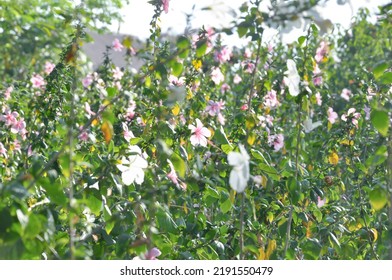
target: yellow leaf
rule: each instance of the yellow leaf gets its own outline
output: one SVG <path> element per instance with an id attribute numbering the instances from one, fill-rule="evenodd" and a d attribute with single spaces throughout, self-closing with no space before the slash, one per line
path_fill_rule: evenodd
<path id="1" fill-rule="evenodd" d="M 276 242 L 276 240 L 271 240 L 268 242 L 267 249 L 265 255 L 265 259 L 269 260 L 270 258 L 270 257 L 276 248 L 277 247 Z"/>
<path id="2" fill-rule="evenodd" d="M 193 97 L 193 94 L 191 90 L 189 89 L 188 88 L 187 93 L 186 99 L 189 100 Z"/>
<path id="3" fill-rule="evenodd" d="M 252 133 L 248 136 L 248 137 L 247 141 L 250 146 L 252 146 L 254 143 L 256 139 L 256 135 Z"/>
<path id="4" fill-rule="evenodd" d="M 104 122 L 101 127 L 101 130 L 103 133 L 106 144 L 110 144 L 109 143 L 113 136 L 113 128 L 112 124 L 108 121 L 104 121 Z"/>
<path id="5" fill-rule="evenodd" d="M 235 196 L 236 196 L 236 192 L 233 190 L 231 190 L 230 193 L 230 200 L 232 204 L 234 204 Z"/>
<path id="6" fill-rule="evenodd" d="M 329 163 L 335 165 L 335 166 L 337 165 L 339 161 L 339 157 L 337 153 L 336 152 L 333 152 L 329 155 L 328 159 Z"/>
<path id="7" fill-rule="evenodd" d="M 174 115 L 177 116 L 178 115 L 180 111 L 180 107 L 179 104 L 176 103 L 172 109 L 173 110 L 171 110 Z"/>
<path id="8" fill-rule="evenodd" d="M 186 202 L 184 202 L 183 207 L 185 214 L 188 214 L 188 210 L 187 207 Z"/>
<path id="9" fill-rule="evenodd" d="M 94 126 L 98 124 L 98 120 L 96 119 L 95 118 L 92 122 L 92 126 Z"/>
<path id="10" fill-rule="evenodd" d="M 328 127 L 328 132 L 332 127 L 332 123 L 330 122 L 328 122 L 327 129 Z"/>
<path id="11" fill-rule="evenodd" d="M 265 254 L 264 249 L 262 246 L 260 249 L 259 247 L 259 253 L 258 260 L 265 260 L 266 258 Z"/>
<path id="12" fill-rule="evenodd" d="M 261 176 L 261 184 L 263 188 L 264 186 L 264 189 L 267 185 L 267 181 L 268 181 L 266 176 L 262 175 L 264 176 Z"/>
<path id="13" fill-rule="evenodd" d="M 375 242 L 377 241 L 378 237 L 378 231 L 374 228 L 372 228 L 371 227 L 370 232 L 372 235 L 372 241 Z"/>
<path id="14" fill-rule="evenodd" d="M 309 221 L 306 225 L 306 236 L 307 238 L 311 238 L 312 237 L 311 226 L 313 223 L 314 222 Z"/>

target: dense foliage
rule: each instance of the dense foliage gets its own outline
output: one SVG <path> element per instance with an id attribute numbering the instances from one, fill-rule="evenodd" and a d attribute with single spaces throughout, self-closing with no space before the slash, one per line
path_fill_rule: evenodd
<path id="1" fill-rule="evenodd" d="M 12 73 L 2 81 L 0 99 L 0 259 L 130 259 L 134 258 L 159 259 L 387 259 L 392 257 L 391 196 L 392 170 L 391 100 L 392 92 L 392 39 L 391 10 L 386 6 L 375 24 L 369 22 L 366 9 L 357 15 L 351 29 L 338 31 L 332 35 L 320 35 L 316 23 L 309 24 L 306 34 L 288 46 L 277 42 L 263 43 L 264 21 L 275 21 L 258 9 L 261 0 L 241 7 L 241 17 L 232 29 L 220 30 L 203 28 L 196 34 L 179 36 L 174 42 L 163 40 L 159 26 L 160 14 L 168 11 L 169 1 L 150 1 L 156 10 L 151 22 L 151 35 L 144 49 L 134 50 L 129 37 L 109 42 L 105 59 L 96 72 L 86 73 L 79 49 L 85 37 L 85 22 L 76 13 L 72 38 L 56 60 L 43 56 L 32 65 L 20 65 L 12 47 L 2 50 L 2 56 L 15 63 L 1 66 L 3 73 Z M 144 59 L 145 64 L 138 72 L 119 68 L 110 62 L 110 52 L 124 52 L 124 58 L 131 63 L 134 56 Z M 249 40 L 249 44 L 241 49 L 222 45 L 221 32 L 234 33 Z M 27 43 L 38 34 L 22 33 Z M 16 33 L 11 33 L 1 35 L 11 39 Z M 2 25 L 10 20 L 2 16 Z M 23 75 L 14 75 L 20 68 Z"/>

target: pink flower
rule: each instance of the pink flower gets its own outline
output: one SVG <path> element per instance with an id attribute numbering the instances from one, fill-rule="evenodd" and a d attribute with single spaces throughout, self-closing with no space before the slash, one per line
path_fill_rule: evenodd
<path id="1" fill-rule="evenodd" d="M 216 85 L 217 85 L 223 82 L 224 80 L 224 76 L 221 71 L 218 67 L 214 67 L 211 73 L 211 78 Z"/>
<path id="2" fill-rule="evenodd" d="M 232 51 L 229 47 L 225 46 L 220 50 L 215 52 L 214 57 L 215 61 L 220 62 L 218 63 L 223 63 L 229 61 L 231 57 L 232 53 Z"/>
<path id="3" fill-rule="evenodd" d="M 155 247 L 151 249 L 144 255 L 144 259 L 147 260 L 157 260 L 156 256 L 157 257 L 161 255 L 161 251 Z"/>
<path id="4" fill-rule="evenodd" d="M 8 100 L 11 96 L 11 94 L 14 88 L 11 86 L 7 88 L 4 94 L 5 101 L 6 100 Z"/>
<path id="5" fill-rule="evenodd" d="M 266 96 L 264 96 L 264 105 L 268 108 L 274 108 L 278 106 L 279 105 L 279 101 L 277 99 L 276 91 L 274 90 L 270 90 L 272 91 L 268 91 Z"/>
<path id="6" fill-rule="evenodd" d="M 113 50 L 116 51 L 121 52 L 124 47 L 118 39 L 116 37 L 112 43 Z"/>
<path id="7" fill-rule="evenodd" d="M 225 125 L 225 118 L 220 112 L 217 116 L 218 121 L 221 125 Z"/>
<path id="8" fill-rule="evenodd" d="M 244 57 L 248 59 L 252 56 L 252 53 L 250 49 L 248 48 L 246 48 L 244 52 Z"/>
<path id="9" fill-rule="evenodd" d="M 242 80 L 242 78 L 237 74 L 236 74 L 233 79 L 233 83 L 235 84 L 239 84 Z"/>
<path id="10" fill-rule="evenodd" d="M 225 108 L 224 106 L 225 102 L 221 100 L 221 101 L 216 102 L 211 100 L 210 99 L 206 108 L 206 112 L 211 116 L 217 116 L 219 114 L 221 110 Z"/>
<path id="11" fill-rule="evenodd" d="M 365 120 L 369 120 L 370 118 L 370 111 L 371 111 L 370 107 L 366 106 L 364 108 L 365 116 Z"/>
<path id="12" fill-rule="evenodd" d="M 42 88 L 45 84 L 44 78 L 38 74 L 33 74 L 32 78 L 30 80 L 32 84 L 32 87 L 35 88 Z"/>
<path id="13" fill-rule="evenodd" d="M 345 88 L 342 90 L 341 97 L 347 101 L 349 101 L 350 97 L 352 96 L 352 92 L 348 89 Z"/>
<path id="14" fill-rule="evenodd" d="M 171 0 L 162 0 L 162 2 L 163 8 L 166 14 L 168 13 L 169 9 L 169 1 Z"/>
<path id="15" fill-rule="evenodd" d="M 369 102 L 373 97 L 374 96 L 377 94 L 373 91 L 373 89 L 369 87 L 367 91 L 368 94 L 367 94 L 366 98 Z"/>
<path id="16" fill-rule="evenodd" d="M 0 121 L 4 121 L 7 126 L 11 126 L 15 124 L 17 121 L 18 116 L 19 118 L 19 114 L 16 112 L 15 111 L 11 113 L 12 112 L 8 109 L 6 109 L 4 113 L 5 113 L 4 115 L 0 116 Z"/>
<path id="17" fill-rule="evenodd" d="M 222 84 L 221 89 L 221 93 L 224 93 L 228 91 L 229 89 L 230 91 L 230 87 L 227 83 L 223 83 L 225 84 Z"/>
<path id="18" fill-rule="evenodd" d="M 327 112 L 328 120 L 331 124 L 335 123 L 336 119 L 338 118 L 338 114 L 332 110 L 334 109 L 330 107 L 329 107 Z"/>
<path id="19" fill-rule="evenodd" d="M 315 95 L 317 105 L 321 106 L 322 104 L 322 98 L 320 93 L 318 91 Z"/>
<path id="20" fill-rule="evenodd" d="M 316 51 L 315 59 L 318 63 L 321 62 L 327 53 L 328 51 L 328 44 L 324 41 L 323 40 L 320 44 L 319 48 Z"/>
<path id="21" fill-rule="evenodd" d="M 79 134 L 78 139 L 82 141 L 83 142 L 87 142 L 89 139 L 89 135 L 87 131 L 85 130 Z M 80 126 L 79 129 L 81 132 L 83 128 L 83 126 Z"/>
<path id="22" fill-rule="evenodd" d="M 13 142 L 13 151 L 16 152 L 20 153 L 21 151 L 21 147 L 20 143 L 16 138 Z"/>
<path id="23" fill-rule="evenodd" d="M 243 104 L 240 109 L 242 111 L 246 111 L 248 109 L 248 105 L 247 104 Z"/>
<path id="24" fill-rule="evenodd" d="M 128 142 L 131 140 L 129 139 L 135 138 L 134 134 L 129 130 L 127 125 L 124 121 L 122 124 L 124 139 Z"/>
<path id="25" fill-rule="evenodd" d="M 93 75 L 92 74 L 88 74 L 85 78 L 82 79 L 82 83 L 85 88 L 89 87 L 92 83 L 94 79 Z"/>
<path id="26" fill-rule="evenodd" d="M 171 161 L 169 160 L 166 161 L 169 163 L 170 171 L 166 176 L 176 185 L 178 186 L 179 184 L 178 180 L 178 176 L 177 175 L 174 167 Z"/>
<path id="27" fill-rule="evenodd" d="M 116 69 L 112 69 L 113 75 L 113 79 L 116 80 L 121 80 L 121 78 L 122 78 L 124 74 L 119 67 L 114 68 Z"/>
<path id="28" fill-rule="evenodd" d="M 253 73 L 253 72 L 255 68 L 255 64 L 249 61 L 245 61 L 241 63 L 243 68 L 245 71 L 245 72 L 249 73 Z"/>
<path id="29" fill-rule="evenodd" d="M 322 199 L 321 200 L 320 196 L 318 196 L 317 208 L 318 206 L 319 208 L 325 205 L 326 202 L 326 198 Z"/>
<path id="30" fill-rule="evenodd" d="M 207 146 L 207 137 L 209 137 L 211 136 L 211 132 L 205 127 L 203 125 L 199 119 L 196 119 L 196 126 L 192 125 L 193 124 L 188 125 L 188 127 L 191 131 L 192 135 L 190 139 L 191 143 L 193 146 L 197 146 L 199 145 L 205 147 Z"/>
<path id="31" fill-rule="evenodd" d="M 276 152 L 280 150 L 280 149 L 284 147 L 284 135 L 282 134 L 275 134 L 277 135 L 272 135 L 268 136 L 268 141 L 269 145 L 274 147 L 274 151 Z"/>
<path id="32" fill-rule="evenodd" d="M 185 77 L 183 77 L 177 78 L 176 76 L 172 75 L 170 75 L 168 79 L 170 83 L 176 86 L 184 86 L 185 84 Z"/>
<path id="33" fill-rule="evenodd" d="M 361 115 L 360 113 L 356 113 L 356 109 L 354 108 L 350 108 L 347 113 L 348 114 L 343 114 L 341 117 L 341 118 L 345 123 L 350 118 L 353 124 L 357 127 L 358 127 L 358 119 L 359 119 Z"/>
<path id="34" fill-rule="evenodd" d="M 27 132 L 25 128 L 26 128 L 26 124 L 23 117 L 21 119 L 13 123 L 11 129 L 11 133 L 17 134 L 18 133 L 22 135 L 25 135 Z"/>
<path id="35" fill-rule="evenodd" d="M 48 61 L 46 61 L 45 66 L 44 72 L 48 75 L 52 72 L 55 67 L 55 64 L 52 63 Z"/>
<path id="36" fill-rule="evenodd" d="M 8 158 L 7 150 L 6 150 L 4 146 L 0 141 L 0 155 L 3 155 L 3 157 Z"/>
<path id="37" fill-rule="evenodd" d="M 84 106 L 85 104 L 84 108 L 86 112 L 88 117 L 95 116 L 96 114 L 96 113 L 92 111 L 90 105 L 86 102 L 85 102 Z"/>

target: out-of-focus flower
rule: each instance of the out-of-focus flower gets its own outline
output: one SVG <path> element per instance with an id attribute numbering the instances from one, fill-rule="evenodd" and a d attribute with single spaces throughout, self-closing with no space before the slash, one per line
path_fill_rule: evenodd
<path id="1" fill-rule="evenodd" d="M 313 84 L 316 86 L 320 86 L 323 82 L 322 72 L 321 71 L 318 65 L 319 64 L 315 64 L 313 71 Z"/>
<path id="2" fill-rule="evenodd" d="M 178 178 L 177 174 L 173 165 L 171 161 L 169 160 L 167 160 L 168 163 L 170 168 L 170 172 L 166 175 L 168 178 L 169 179 L 177 186 L 179 185 Z"/>
<path id="3" fill-rule="evenodd" d="M 321 41 L 323 42 L 320 42 L 320 46 L 317 48 L 316 52 L 315 59 L 318 63 L 321 62 L 326 55 L 328 51 L 328 45 L 325 41 Z"/>
<path id="4" fill-rule="evenodd" d="M 87 114 L 87 117 L 95 116 L 96 114 L 96 113 L 92 111 L 90 105 L 87 103 L 89 102 L 85 102 L 84 106 L 85 104 L 84 108 Z"/>
<path id="5" fill-rule="evenodd" d="M 224 80 L 224 76 L 221 71 L 218 67 L 214 67 L 211 72 L 211 78 L 216 85 L 217 85 L 223 82 Z"/>
<path id="6" fill-rule="evenodd" d="M 177 78 L 176 76 L 172 75 L 170 75 L 168 79 L 170 83 L 176 86 L 184 86 L 185 84 L 185 77 L 183 77 Z"/>
<path id="7" fill-rule="evenodd" d="M 131 155 L 127 157 L 129 158 L 123 157 L 120 164 L 115 166 L 122 172 L 122 179 L 125 185 L 130 185 L 135 182 L 135 183 L 140 184 L 144 182 L 144 169 L 148 167 L 148 163 L 142 155 L 141 149 L 137 146 L 130 146 L 129 149 Z"/>
<path id="8" fill-rule="evenodd" d="M 317 208 L 318 206 L 319 208 L 325 205 L 326 201 L 326 198 L 322 199 L 320 198 L 322 197 L 318 196 Z"/>
<path id="9" fill-rule="evenodd" d="M 169 1 L 171 0 L 162 0 L 162 2 L 163 8 L 165 13 L 167 14 L 169 10 Z"/>
<path id="10" fill-rule="evenodd" d="M 48 75 L 52 72 L 55 67 L 55 64 L 52 63 L 48 61 L 46 61 L 44 69 L 44 72 Z"/>
<path id="11" fill-rule="evenodd" d="M 32 84 L 32 87 L 35 88 L 41 88 L 45 85 L 45 81 L 43 77 L 38 74 L 33 74 L 33 75 L 30 80 Z"/>
<path id="12" fill-rule="evenodd" d="M 4 115 L 0 115 L 0 121 L 6 122 L 5 123 L 5 125 L 10 126 L 17 122 L 17 117 L 18 119 L 19 115 L 16 111 L 11 112 L 9 108 L 8 108 L 4 111 Z"/>
<path id="13" fill-rule="evenodd" d="M 0 141 L 0 155 L 1 155 L 6 158 L 8 158 L 7 150 L 6 150 L 4 146 Z"/>
<path id="14" fill-rule="evenodd" d="M 85 78 L 82 79 L 82 83 L 85 88 L 89 87 L 93 82 L 94 80 L 94 78 L 92 74 L 88 74 Z"/>
<path id="15" fill-rule="evenodd" d="M 233 79 L 233 83 L 235 84 L 239 84 L 242 80 L 242 78 L 237 74 L 236 73 Z"/>
<path id="16" fill-rule="evenodd" d="M 348 114 L 342 114 L 341 119 L 345 122 L 347 122 L 348 119 L 351 119 L 352 123 L 357 127 L 358 127 L 358 119 L 360 118 L 361 114 L 357 112 L 355 108 L 350 108 L 347 113 Z"/>
<path id="17" fill-rule="evenodd" d="M 332 124 L 334 124 L 337 118 L 338 118 L 338 114 L 332 110 L 334 109 L 330 107 L 329 106 L 327 113 L 328 121 Z"/>
<path id="18" fill-rule="evenodd" d="M 305 133 L 309 133 L 310 132 L 319 126 L 323 124 L 322 123 L 321 121 L 316 121 L 318 122 L 313 123 L 311 118 L 308 117 L 304 122 L 304 129 Z"/>
<path id="19" fill-rule="evenodd" d="M 276 134 L 274 135 L 269 135 L 268 137 L 268 141 L 269 145 L 274 147 L 274 151 L 276 152 L 280 150 L 280 149 L 284 147 L 284 135 L 282 134 Z"/>
<path id="20" fill-rule="evenodd" d="M 127 125 L 124 121 L 122 124 L 124 139 L 128 142 L 131 140 L 129 139 L 135 138 L 134 134 L 129 130 Z"/>
<path id="21" fill-rule="evenodd" d="M 215 52 L 214 57 L 215 61 L 220 62 L 218 63 L 223 63 L 229 61 L 231 57 L 232 53 L 232 51 L 230 47 L 224 46 L 222 49 Z"/>
<path id="22" fill-rule="evenodd" d="M 119 67 L 114 67 L 116 68 L 112 69 L 113 77 L 114 80 L 121 80 L 121 78 L 122 78 L 124 74 Z"/>
<path id="23" fill-rule="evenodd" d="M 12 86 L 9 86 L 5 91 L 4 96 L 5 100 L 8 100 L 11 96 L 11 94 L 14 89 Z"/>
<path id="24" fill-rule="evenodd" d="M 364 108 L 365 116 L 365 120 L 369 120 L 370 118 L 370 111 L 371 111 L 370 107 L 366 106 Z"/>
<path id="25" fill-rule="evenodd" d="M 217 116 L 220 112 L 221 110 L 225 108 L 224 106 L 225 102 L 221 100 L 217 102 L 210 100 L 209 100 L 206 108 L 206 112 L 211 116 Z"/>
<path id="26" fill-rule="evenodd" d="M 23 135 L 27 133 L 26 129 L 26 124 L 24 120 L 24 118 L 20 118 L 20 119 L 14 122 L 11 127 L 11 132 L 15 134 L 19 133 L 19 134 Z"/>
<path id="27" fill-rule="evenodd" d="M 367 91 L 368 95 L 367 93 L 366 99 L 369 101 L 376 95 L 376 91 L 375 93 L 371 87 L 369 87 Z"/>
<path id="28" fill-rule="evenodd" d="M 288 58 L 287 62 L 287 66 L 288 70 L 285 72 L 286 76 L 284 78 L 284 83 L 288 86 L 290 95 L 295 96 L 297 96 L 300 92 L 300 87 L 299 89 L 300 81 L 300 77 L 297 71 L 296 65 L 294 61 Z"/>
<path id="29" fill-rule="evenodd" d="M 322 104 L 322 98 L 320 93 L 318 91 L 315 95 L 317 105 L 321 106 Z"/>
<path id="30" fill-rule="evenodd" d="M 112 43 L 113 50 L 117 52 L 121 52 L 124 47 L 119 40 L 119 39 L 116 38 Z"/>
<path id="31" fill-rule="evenodd" d="M 221 88 L 221 92 L 224 93 L 230 90 L 230 85 L 226 84 L 228 83 L 223 83 L 225 84 L 222 84 Z"/>
<path id="32" fill-rule="evenodd" d="M 272 91 L 268 91 L 266 95 L 265 95 L 263 99 L 264 99 L 264 104 L 266 107 L 271 109 L 277 107 L 279 105 L 279 101 L 277 99 L 277 95 L 275 90 L 270 90 Z"/>
<path id="33" fill-rule="evenodd" d="M 251 58 L 252 54 L 251 50 L 248 48 L 246 48 L 244 52 L 244 57 L 248 59 Z"/>
<path id="34" fill-rule="evenodd" d="M 241 64 L 246 73 L 248 73 L 252 74 L 254 72 L 255 68 L 255 64 L 253 62 L 249 61 L 243 61 Z"/>
<path id="35" fill-rule="evenodd" d="M 211 136 L 211 132 L 205 127 L 203 125 L 199 119 L 196 119 L 196 126 L 195 126 L 191 124 L 187 127 L 191 130 L 192 135 L 190 139 L 191 143 L 193 146 L 197 146 L 199 145 L 205 147 L 207 146 L 207 138 Z"/>
<path id="36" fill-rule="evenodd" d="M 341 93 L 341 97 L 347 101 L 349 101 L 351 96 L 352 96 L 352 92 L 348 89 L 344 88 Z"/>
<path id="37" fill-rule="evenodd" d="M 248 154 L 243 145 L 239 145 L 240 152 L 230 152 L 227 157 L 229 165 L 234 166 L 230 174 L 229 181 L 230 187 L 238 193 L 242 193 L 245 189 L 247 185 L 248 181 L 250 177 L 249 164 L 250 158 Z"/>

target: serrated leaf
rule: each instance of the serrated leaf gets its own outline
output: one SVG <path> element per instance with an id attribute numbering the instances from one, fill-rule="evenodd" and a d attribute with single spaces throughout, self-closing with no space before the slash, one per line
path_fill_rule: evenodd
<path id="1" fill-rule="evenodd" d="M 388 135 L 389 123 L 389 117 L 387 112 L 382 110 L 373 109 L 370 117 L 373 125 L 381 135 L 385 137 Z"/>

